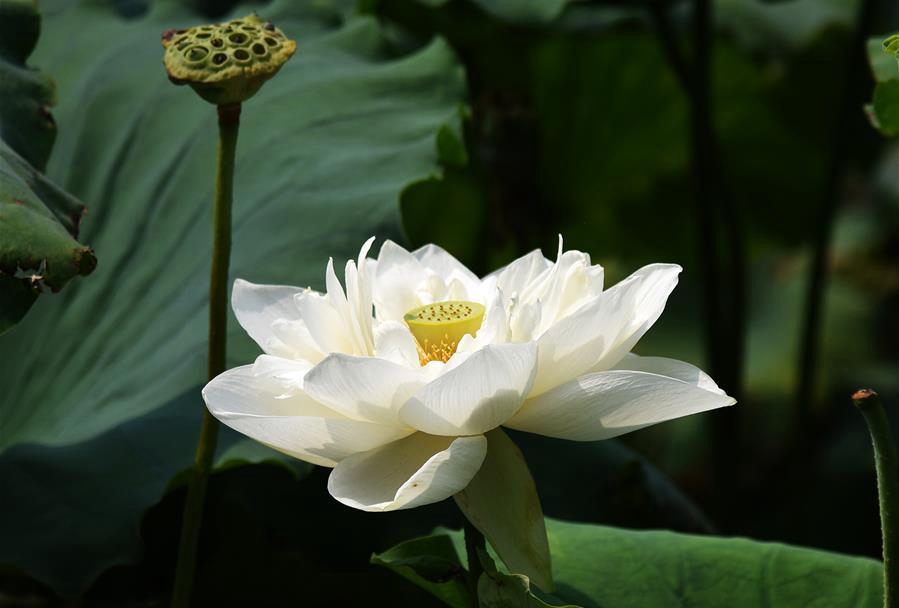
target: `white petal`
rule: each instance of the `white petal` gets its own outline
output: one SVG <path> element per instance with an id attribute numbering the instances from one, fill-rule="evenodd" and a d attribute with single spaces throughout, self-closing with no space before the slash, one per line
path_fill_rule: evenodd
<path id="1" fill-rule="evenodd" d="M 371 314 L 361 319 L 358 314 L 358 279 L 354 263 L 350 260 L 345 267 L 346 279 L 356 299 L 351 301 L 337 278 L 333 265 L 333 259 L 329 259 L 326 269 L 327 300 L 339 317 L 341 326 L 345 335 L 345 339 L 351 344 L 350 348 L 339 351 L 359 355 L 369 355 L 371 351 Z"/>
<path id="2" fill-rule="evenodd" d="M 537 338 L 537 329 L 540 325 L 542 317 L 542 310 L 539 302 L 525 302 L 517 301 L 512 304 L 509 317 L 509 326 L 510 336 L 513 341 L 529 341 Z"/>
<path id="3" fill-rule="evenodd" d="M 638 371 L 613 370 L 587 374 L 528 401 L 506 425 L 511 428 L 549 436 L 578 441 L 590 441 L 610 438 L 661 422 L 733 404 L 736 400 L 719 392 L 706 390 L 697 385 L 674 378 Z"/>
<path id="4" fill-rule="evenodd" d="M 677 264 L 652 264 L 642 268 L 632 274 L 619 290 L 617 284 L 603 294 L 607 298 L 606 302 L 613 311 L 618 311 L 617 317 L 623 322 L 611 349 L 606 352 L 599 364 L 609 368 L 619 362 L 658 319 L 662 314 L 668 298 L 678 283 L 678 276 L 683 269 Z"/>
<path id="5" fill-rule="evenodd" d="M 389 511 L 420 506 L 444 500 L 463 489 L 480 468 L 486 454 L 487 441 L 483 436 L 459 437 L 438 437 L 418 432 L 410 436 L 377 449 L 350 457 L 340 462 L 329 477 L 328 488 L 332 496 L 345 505 L 366 511 Z"/>
<path id="6" fill-rule="evenodd" d="M 278 319 L 271 324 L 271 332 L 279 345 L 279 352 L 273 352 L 287 358 L 302 359 L 314 364 L 321 360 L 325 355 L 316 343 L 303 320 L 296 320 Z"/>
<path id="7" fill-rule="evenodd" d="M 304 380 L 304 390 L 308 395 L 332 409 L 350 418 L 385 424 L 402 425 L 397 418 L 398 407 L 408 400 L 423 384 L 420 373 L 387 360 L 373 357 L 358 357 L 341 354 L 331 354 L 309 371 Z"/>
<path id="8" fill-rule="evenodd" d="M 643 268 L 598 296 L 593 303 L 583 307 L 554 325 L 538 339 L 539 351 L 538 372 L 531 395 L 538 395 L 591 369 L 609 369 L 623 357 L 661 315 L 668 297 L 677 282 L 677 276 L 682 269 L 677 265 L 655 264 Z"/>
<path id="9" fill-rule="evenodd" d="M 311 291 L 304 291 L 296 296 L 295 300 L 307 329 L 318 348 L 325 354 L 338 352 L 354 354 L 355 350 L 354 344 L 348 327 L 344 324 L 344 320 L 339 313 L 333 306 L 328 297 Z"/>
<path id="10" fill-rule="evenodd" d="M 392 241 L 386 240 L 381 247 L 375 272 L 375 279 L 373 287 L 373 297 L 378 319 L 401 321 L 405 313 L 421 304 L 417 292 L 419 285 L 426 281 L 426 272 L 417 259 L 405 249 Z"/>
<path id="11" fill-rule="evenodd" d="M 510 333 L 508 317 L 506 310 L 506 302 L 501 291 L 495 288 L 489 294 L 485 307 L 485 315 L 481 326 L 474 336 L 467 334 L 461 338 L 456 352 L 466 352 L 478 350 L 489 344 L 496 344 L 508 342 Z"/>
<path id="12" fill-rule="evenodd" d="M 295 296 L 304 290 L 300 288 L 288 286 L 256 284 L 237 278 L 233 284 L 231 298 L 232 308 L 239 323 L 255 342 L 267 353 L 279 355 L 288 355 L 280 341 L 276 339 L 271 330 L 272 323 L 281 319 L 300 320 L 300 312 L 294 300 Z"/>
<path id="13" fill-rule="evenodd" d="M 534 343 L 489 345 L 470 354 L 460 353 L 453 357 L 443 374 L 425 386 L 400 408 L 400 418 L 407 424 L 419 430 L 436 435 L 471 435 L 483 433 L 502 424 L 518 410 L 531 385 L 535 373 L 536 347 Z M 455 364 L 457 357 L 461 363 Z"/>
<path id="14" fill-rule="evenodd" d="M 414 368 L 420 366 L 420 361 L 415 340 L 407 325 L 401 322 L 393 321 L 387 321 L 377 325 L 374 331 L 375 355 L 402 365 Z"/>
<path id="15" fill-rule="evenodd" d="M 347 285 L 347 295 L 364 340 L 367 355 L 373 353 L 374 346 L 373 335 L 373 322 L 372 275 L 368 268 L 369 262 L 367 255 L 376 237 L 371 237 L 363 245 L 357 259 L 358 266 L 354 265 L 351 261 L 347 262 L 345 278 Z"/>
<path id="16" fill-rule="evenodd" d="M 300 459 L 323 466 L 333 466 L 341 460 L 355 453 L 370 450 L 408 435 L 410 431 L 401 427 L 394 427 L 350 420 L 316 402 L 300 391 L 287 398 L 279 398 L 279 389 L 264 378 L 256 377 L 252 371 L 252 366 L 243 366 L 226 371 L 209 382 L 203 390 L 203 397 L 210 412 L 224 424 L 268 446 Z"/>
<path id="17" fill-rule="evenodd" d="M 472 295 L 477 291 L 480 281 L 476 275 L 454 257 L 439 246 L 428 244 L 411 253 L 421 263 L 423 267 L 432 271 L 442 278 L 449 289 L 449 299 L 471 299 Z M 452 281 L 457 281 L 464 286 L 469 295 L 462 293 L 458 289 L 454 290 L 451 285 Z"/>
<path id="18" fill-rule="evenodd" d="M 671 377 L 694 385 L 702 389 L 724 395 L 724 391 L 720 389 L 711 377 L 694 365 L 674 359 L 658 357 L 639 356 L 629 352 L 613 369 L 640 371 Z"/>
<path id="19" fill-rule="evenodd" d="M 560 256 L 550 272 L 531 290 L 526 290 L 522 295 L 523 301 L 534 301 L 539 297 L 542 307 L 542 318 L 544 323 L 560 320 L 597 297 L 602 291 L 604 273 L 602 267 L 591 265 L 589 254 L 577 251 L 569 251 L 562 253 L 560 244 Z"/>
<path id="20" fill-rule="evenodd" d="M 276 397 L 280 399 L 294 395 L 303 391 L 303 380 L 306 374 L 313 366 L 309 361 L 300 361 L 268 355 L 259 355 L 252 366 L 252 374 L 258 382 L 268 380 L 273 385 L 277 385 L 282 392 Z"/>
<path id="21" fill-rule="evenodd" d="M 531 284 L 543 273 L 552 267 L 552 263 L 543 256 L 542 252 L 538 249 L 530 252 L 491 274 L 486 278 L 495 277 L 497 287 L 511 296 L 522 293 L 525 288 Z"/>

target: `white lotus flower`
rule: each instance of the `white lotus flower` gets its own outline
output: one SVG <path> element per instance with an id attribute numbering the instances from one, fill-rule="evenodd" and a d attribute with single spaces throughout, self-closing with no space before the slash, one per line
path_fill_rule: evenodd
<path id="1" fill-rule="evenodd" d="M 682 269 L 677 265 L 650 264 L 609 289 L 603 289 L 603 269 L 582 252 L 561 250 L 554 264 L 536 250 L 481 280 L 440 247 L 428 245 L 411 253 L 391 241 L 385 242 L 376 261 L 367 258 L 372 238 L 362 248 L 357 263 L 347 262 L 343 289 L 329 261 L 326 274 L 326 294 L 294 287 L 260 285 L 235 281 L 231 303 L 241 325 L 265 352 L 251 365 L 231 369 L 211 381 L 202 391 L 208 408 L 223 423 L 271 447 L 314 464 L 331 467 L 328 491 L 341 503 L 367 511 L 387 511 L 424 505 L 455 496 L 477 527 L 502 527 L 494 508 L 479 504 L 503 488 L 471 481 L 482 468 L 501 485 L 514 476 L 495 472 L 499 467 L 526 466 L 499 426 L 580 442 L 607 439 L 663 421 L 735 403 L 704 372 L 689 364 L 671 359 L 633 356 L 629 350 L 659 317 Z M 501 554 L 502 531 L 482 529 Z"/>

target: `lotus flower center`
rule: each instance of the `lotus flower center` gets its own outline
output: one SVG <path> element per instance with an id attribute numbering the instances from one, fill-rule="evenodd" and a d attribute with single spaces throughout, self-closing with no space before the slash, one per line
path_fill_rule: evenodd
<path id="1" fill-rule="evenodd" d="M 446 301 L 423 306 L 413 309 L 404 315 L 404 319 L 415 339 L 422 367 L 433 360 L 447 362 L 457 350 L 459 342 L 466 335 L 474 336 L 482 324 L 485 310 L 483 305 L 474 302 L 462 301 Z"/>

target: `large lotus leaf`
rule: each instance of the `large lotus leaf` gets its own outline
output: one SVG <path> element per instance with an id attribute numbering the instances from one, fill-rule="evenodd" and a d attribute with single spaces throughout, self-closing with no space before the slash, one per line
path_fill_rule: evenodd
<path id="1" fill-rule="evenodd" d="M 0 4 L 0 334 L 22 319 L 42 291 L 59 291 L 72 277 L 91 273 L 96 263 L 91 250 L 75 241 L 84 207 L 78 200 L 59 189 L 39 172 L 45 165 L 56 134 L 55 124 L 48 108 L 53 103 L 54 91 L 51 81 L 25 64 L 37 40 L 40 27 L 40 17 L 33 0 L 10 0 Z"/>
<path id="2" fill-rule="evenodd" d="M 92 202 L 92 221 L 85 226 L 85 236 L 105 258 L 92 280 L 36 305 L 33 321 L 8 333 L 1 342 L 0 475 L 4 483 L 0 512 L 0 561 L 15 564 L 63 593 L 77 593 L 108 565 L 132 559 L 138 549 L 137 526 L 142 511 L 162 495 L 170 478 L 190 463 L 202 404 L 198 388 L 204 383 L 210 210 L 216 137 L 215 110 L 187 89 L 170 86 L 161 64 L 160 31 L 200 21 L 174 5 L 160 4 L 139 20 L 123 20 L 104 2 L 45 4 L 47 17 L 36 58 L 57 80 L 61 101 L 57 114 L 61 133 L 47 173 L 77 196 Z M 463 75 L 448 47 L 440 41 L 404 54 L 395 52 L 373 18 L 343 20 L 339 9 L 286 1 L 253 7 L 300 42 L 296 55 L 244 108 L 237 157 L 231 278 L 322 287 L 326 259 L 354 257 L 365 237 L 400 237 L 399 196 L 404 187 L 438 172 L 437 133 L 445 140 L 455 127 L 464 88 Z M 250 362 L 259 351 L 232 320 L 229 326 L 229 365 Z M 223 453 L 235 437 L 225 433 L 219 447 Z"/>
<path id="3" fill-rule="evenodd" d="M 779 544 L 754 541 L 746 539 L 688 535 L 664 531 L 637 531 L 548 519 L 546 523 L 553 558 L 556 589 L 552 596 L 542 596 L 551 604 L 566 602 L 587 608 L 616 607 L 691 608 L 737 608 L 814 606 L 840 608 L 871 608 L 882 605 L 882 565 L 874 560 Z M 460 568 L 466 565 L 464 543 L 461 532 L 438 531 L 434 535 L 450 534 L 456 549 L 456 560 L 445 544 L 433 538 L 412 540 L 377 556 L 372 561 L 392 569 L 455 606 L 466 606 L 459 600 Z M 428 551 L 441 550 L 429 559 Z"/>

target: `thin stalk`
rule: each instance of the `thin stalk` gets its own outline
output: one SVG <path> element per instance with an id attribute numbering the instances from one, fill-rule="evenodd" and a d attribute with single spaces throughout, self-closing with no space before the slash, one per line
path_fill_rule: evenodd
<path id="1" fill-rule="evenodd" d="M 724 389 L 738 400 L 742 399 L 742 368 L 744 324 L 744 300 L 746 296 L 745 256 L 742 233 L 734 203 L 725 190 L 723 171 L 720 163 L 718 143 L 715 135 L 712 93 L 713 21 L 711 0 L 694 0 L 692 18 L 694 53 L 691 84 L 689 88 L 691 123 L 692 166 L 696 200 L 696 213 L 703 277 L 703 289 L 707 322 L 705 330 L 707 359 L 710 371 Z M 713 474 L 726 497 L 722 510 L 729 511 L 727 501 L 734 495 L 729 489 L 738 475 L 740 440 L 739 409 L 729 408 L 714 417 L 713 448 L 716 456 Z M 718 220 L 723 222 L 723 240 L 719 241 Z"/>
<path id="2" fill-rule="evenodd" d="M 876 472 L 882 533 L 884 572 L 884 608 L 899 608 L 899 462 L 888 418 L 877 393 L 869 389 L 862 389 L 852 395 L 853 402 L 865 418 L 872 440 Z"/>
<path id="3" fill-rule="evenodd" d="M 465 518 L 464 534 L 466 551 L 468 563 L 468 586 L 472 608 L 478 608 L 479 604 L 478 589 L 478 582 L 483 572 L 483 568 L 478 550 L 486 550 L 486 543 L 485 538 L 481 532 Z"/>
<path id="4" fill-rule="evenodd" d="M 225 370 L 229 267 L 231 243 L 231 213 L 235 154 L 241 106 L 237 104 L 229 106 L 218 106 L 219 139 L 212 215 L 213 245 L 210 275 L 208 347 L 208 378 L 212 379 Z M 204 406 L 203 417 L 182 520 L 182 528 L 172 603 L 172 608 L 185 608 L 189 606 L 196 568 L 196 558 L 209 475 L 215 450 L 219 424 Z"/>
<path id="5" fill-rule="evenodd" d="M 799 410 L 800 428 L 807 429 L 814 421 L 812 404 L 820 344 L 825 291 L 827 280 L 827 265 L 841 190 L 840 185 L 843 179 L 848 162 L 851 158 L 850 140 L 855 115 L 860 112 L 861 101 L 857 96 L 867 72 L 865 55 L 866 43 L 874 11 L 875 0 L 863 0 L 860 6 L 853 35 L 849 43 L 843 78 L 843 90 L 830 148 L 831 154 L 823 187 L 821 205 L 816 215 L 817 222 L 813 239 L 813 253 L 805 297 L 803 321 L 800 339 L 799 366 L 796 401 Z"/>

